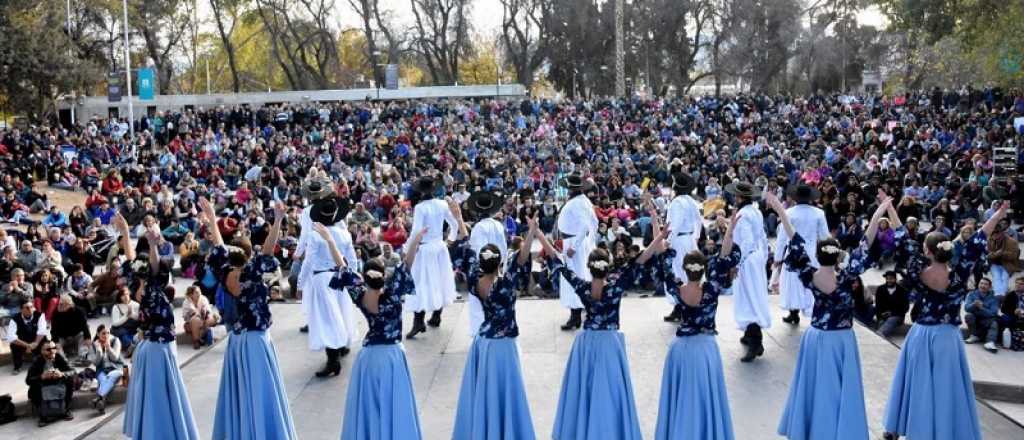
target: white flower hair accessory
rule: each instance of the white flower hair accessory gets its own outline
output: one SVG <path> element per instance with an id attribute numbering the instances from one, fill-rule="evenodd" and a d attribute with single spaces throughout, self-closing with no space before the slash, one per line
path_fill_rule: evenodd
<path id="1" fill-rule="evenodd" d="M 604 260 L 599 260 L 591 263 L 589 267 L 594 268 L 599 270 L 603 270 L 605 269 L 609 266 L 609 262 Z"/>
<path id="2" fill-rule="evenodd" d="M 937 248 L 938 248 L 945 251 L 951 251 L 954 249 L 954 245 L 952 241 L 947 240 L 942 242 L 938 243 Z"/>
<path id="3" fill-rule="evenodd" d="M 693 272 L 703 271 L 704 267 L 702 264 L 694 263 L 689 263 L 691 264 L 687 264 L 683 267 L 688 271 Z"/>
<path id="4" fill-rule="evenodd" d="M 827 254 L 837 254 L 841 252 L 840 248 L 834 245 L 827 245 L 821 248 L 822 252 L 826 253 Z"/>
<path id="5" fill-rule="evenodd" d="M 365 274 L 367 278 L 371 278 L 375 279 L 382 278 L 384 274 L 379 271 L 375 270 L 368 270 Z"/>
<path id="6" fill-rule="evenodd" d="M 500 258 L 500 254 L 494 252 L 489 249 L 485 249 L 480 252 L 480 260 L 490 260 L 496 258 Z"/>

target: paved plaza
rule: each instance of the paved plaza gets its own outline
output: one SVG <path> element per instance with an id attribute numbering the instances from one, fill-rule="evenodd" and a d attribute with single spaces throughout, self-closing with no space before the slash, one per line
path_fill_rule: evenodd
<path id="1" fill-rule="evenodd" d="M 799 329 L 780 323 L 781 311 L 773 307 L 776 319 L 766 334 L 766 355 L 753 364 L 741 364 L 742 347 L 738 341 L 740 334 L 733 322 L 731 297 L 723 297 L 719 315 L 719 338 L 737 439 L 778 439 L 775 433 L 793 371 L 801 334 L 809 320 L 803 320 Z M 303 439 L 318 440 L 339 438 L 349 370 L 358 348 L 345 359 L 342 376 L 331 379 L 316 379 L 313 374 L 323 363 L 323 353 L 309 353 L 305 336 L 297 331 L 303 320 L 298 303 L 273 305 L 275 322 L 271 332 L 278 352 L 297 430 Z M 471 340 L 467 331 L 467 315 L 462 302 L 445 310 L 443 326 L 404 343 L 416 391 L 423 431 L 427 439 L 450 439 L 463 366 Z M 519 340 L 526 386 L 538 438 L 550 438 L 563 370 L 575 333 L 558 329 L 566 314 L 555 300 L 523 299 L 517 307 L 522 330 Z M 622 303 L 622 320 L 643 437 L 653 438 L 664 357 L 676 327 L 660 320 L 669 309 L 663 299 L 630 297 Z M 872 438 L 881 438 L 881 421 L 899 348 L 858 324 L 856 328 L 862 361 L 868 417 Z M 178 347 L 183 373 L 201 435 L 208 436 L 212 430 L 222 358 L 226 345 L 223 340 L 208 350 L 196 352 L 182 344 Z M 0 439 L 121 439 L 121 404 L 111 406 L 107 416 L 96 416 L 90 409 L 77 409 L 74 422 L 58 422 L 40 430 L 29 417 L 0 428 Z M 987 403 L 978 403 L 986 440 L 1024 439 L 1024 428 L 993 410 Z M 1024 354 L 1003 351 L 996 356 L 1002 365 L 1024 365 Z M 1000 410 L 1008 413 L 1019 412 L 1021 405 L 1002 404 Z M 979 347 L 970 346 L 972 359 L 985 354 Z M 982 375 L 997 374 L 984 367 L 973 368 Z M 8 387 L 13 377 L 6 375 L 0 386 Z M 359 332 L 365 331 L 365 321 L 359 318 Z"/>

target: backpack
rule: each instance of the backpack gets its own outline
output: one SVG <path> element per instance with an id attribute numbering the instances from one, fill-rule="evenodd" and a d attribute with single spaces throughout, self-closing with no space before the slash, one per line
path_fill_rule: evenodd
<path id="1" fill-rule="evenodd" d="M 15 411 L 15 407 L 11 394 L 6 394 L 4 395 L 0 395 L 0 425 L 2 425 L 17 420 L 17 416 Z"/>
<path id="2" fill-rule="evenodd" d="M 39 416 L 44 419 L 51 419 L 63 417 L 67 411 L 65 404 L 66 388 L 63 383 L 43 386 L 41 390 L 41 401 L 39 409 Z"/>

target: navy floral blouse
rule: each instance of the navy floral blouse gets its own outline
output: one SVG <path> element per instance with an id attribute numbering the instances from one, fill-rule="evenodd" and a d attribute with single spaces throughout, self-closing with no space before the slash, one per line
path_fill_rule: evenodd
<path id="1" fill-rule="evenodd" d="M 851 252 L 846 266 L 838 272 L 836 290 L 831 293 L 825 293 L 815 286 L 813 282 L 813 275 L 818 269 L 811 264 L 810 258 L 807 254 L 804 239 L 797 233 L 792 238 L 787 246 L 784 260 L 787 270 L 796 272 L 801 282 L 805 288 L 811 291 L 815 300 L 812 314 L 811 325 L 820 330 L 844 330 L 852 327 L 855 304 L 853 296 L 853 282 L 870 267 L 871 262 L 866 241 L 862 240 L 859 246 Z"/>
<path id="2" fill-rule="evenodd" d="M 517 265 L 518 253 L 511 253 L 508 258 L 508 268 L 503 275 L 495 280 L 486 299 L 480 296 L 478 290 L 479 279 L 481 274 L 476 253 L 472 250 L 466 238 L 455 243 L 455 251 L 452 256 L 455 264 L 466 276 L 468 292 L 480 300 L 484 314 L 484 320 L 478 332 L 478 336 L 490 339 L 516 338 L 519 334 L 516 318 L 515 304 L 517 299 L 517 289 L 521 284 L 521 280 L 528 279 L 530 264 Z"/>
<path id="3" fill-rule="evenodd" d="M 346 289 L 352 300 L 367 320 L 369 329 L 363 341 L 363 346 L 396 344 L 402 340 L 402 297 L 414 292 L 414 281 L 404 265 L 398 265 L 388 280 L 378 300 L 378 308 L 377 313 L 373 313 L 363 305 L 363 298 L 367 289 L 361 277 L 347 266 L 342 270 L 336 273 L 330 282 L 330 287 L 337 290 Z"/>
<path id="4" fill-rule="evenodd" d="M 586 309 L 586 318 L 583 324 L 584 330 L 618 330 L 620 318 L 620 304 L 626 288 L 632 281 L 629 275 L 636 264 L 632 262 L 615 268 L 607 275 L 606 282 L 600 299 L 595 299 L 591 294 L 591 283 L 580 278 L 559 259 L 555 257 L 548 257 L 547 262 L 550 272 L 555 280 L 562 276 L 568 281 Z"/>
<path id="5" fill-rule="evenodd" d="M 957 326 L 961 324 L 960 312 L 967 293 L 967 280 L 986 253 L 987 238 L 984 232 L 978 231 L 965 242 L 960 256 L 956 263 L 952 265 L 949 275 L 949 285 L 945 291 L 936 291 L 924 284 L 920 278 L 921 271 L 927 267 L 928 261 L 923 252 L 922 245 L 909 237 L 904 226 L 894 231 L 897 250 L 897 260 L 902 266 L 908 291 L 918 313 L 915 323 L 925 325 L 951 324 Z"/>
<path id="6" fill-rule="evenodd" d="M 741 252 L 738 246 L 734 246 L 729 255 L 723 256 L 716 254 L 707 261 L 700 303 L 696 306 L 690 306 L 683 301 L 678 288 L 678 282 L 675 278 L 672 265 L 677 252 L 673 249 L 669 248 L 657 257 L 658 268 L 655 272 L 659 279 L 658 285 L 664 289 L 666 293 L 673 296 L 682 308 L 682 315 L 675 336 L 713 335 L 717 334 L 715 323 L 719 297 L 731 284 L 730 271 L 737 266 L 741 258 Z"/>
<path id="7" fill-rule="evenodd" d="M 263 274 L 277 271 L 278 263 L 274 257 L 265 255 L 261 253 L 247 263 L 243 268 L 239 280 L 242 292 L 234 298 L 237 317 L 230 325 L 230 330 L 237 335 L 247 331 L 266 331 L 272 324 L 272 317 L 269 307 L 269 287 L 263 280 Z M 209 261 L 211 267 L 215 267 L 219 276 L 226 276 L 227 272 L 223 268 L 227 267 L 228 249 L 224 246 L 217 246 L 212 249 Z"/>
<path id="8" fill-rule="evenodd" d="M 170 300 L 164 292 L 169 280 L 169 275 L 165 272 L 160 272 L 155 275 L 137 275 L 133 267 L 134 263 L 148 266 L 148 262 L 138 259 L 134 261 L 127 261 L 123 263 L 120 269 L 121 276 L 126 279 L 127 284 L 130 285 L 141 276 L 145 277 L 145 285 L 140 306 L 140 310 L 143 316 L 144 336 L 146 340 L 161 343 L 170 343 L 176 340 L 173 306 Z"/>

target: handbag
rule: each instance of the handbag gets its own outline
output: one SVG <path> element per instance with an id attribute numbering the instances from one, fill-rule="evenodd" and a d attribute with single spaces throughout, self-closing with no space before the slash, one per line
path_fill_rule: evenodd
<path id="1" fill-rule="evenodd" d="M 67 390 L 62 382 L 57 384 L 44 385 L 41 390 L 41 401 L 39 409 L 39 416 L 42 418 L 55 418 L 62 417 L 66 414 L 65 399 Z"/>

